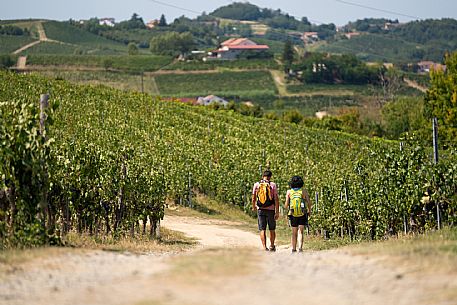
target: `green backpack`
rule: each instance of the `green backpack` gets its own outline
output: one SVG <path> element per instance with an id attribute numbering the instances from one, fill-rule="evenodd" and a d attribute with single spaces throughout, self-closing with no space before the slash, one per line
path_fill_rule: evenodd
<path id="1" fill-rule="evenodd" d="M 302 190 L 301 188 L 299 189 L 291 189 L 289 192 L 290 199 L 289 204 L 289 211 L 288 215 L 296 217 L 300 217 L 305 215 L 305 205 L 304 201 L 302 197 Z"/>

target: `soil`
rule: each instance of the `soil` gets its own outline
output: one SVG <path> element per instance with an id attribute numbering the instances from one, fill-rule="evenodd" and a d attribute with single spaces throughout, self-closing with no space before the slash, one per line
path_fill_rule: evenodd
<path id="1" fill-rule="evenodd" d="M 368 304 L 372 305 L 383 304 L 457 304 L 457 278 L 449 274 L 424 274 L 421 270 L 407 265 L 393 265 L 384 257 L 371 257 L 353 254 L 348 250 L 338 250 L 296 253 L 292 254 L 287 246 L 279 247 L 275 253 L 261 250 L 260 241 L 257 235 L 240 229 L 236 223 L 187 217 L 167 216 L 161 225 L 171 229 L 181 231 L 199 240 L 200 245 L 189 252 L 139 255 L 101 251 L 70 251 L 58 256 L 37 259 L 20 265 L 0 275 L 0 304 L 18 305 L 23 304 L 121 304 L 143 305 L 166 304 L 255 304 L 292 304 L 296 302 L 306 304 L 332 304 L 339 305 Z M 188 263 L 188 267 L 177 268 L 177 263 L 185 259 Z M 248 259 L 250 264 L 239 264 Z"/>

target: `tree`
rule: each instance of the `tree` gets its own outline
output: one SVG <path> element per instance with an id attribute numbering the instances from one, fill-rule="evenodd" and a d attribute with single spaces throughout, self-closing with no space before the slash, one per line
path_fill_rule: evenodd
<path id="1" fill-rule="evenodd" d="M 167 24 L 166 19 L 164 14 L 162 14 L 159 21 L 158 26 L 164 27 L 162 26 L 167 26 Z"/>
<path id="2" fill-rule="evenodd" d="M 283 52 L 282 57 L 284 65 L 284 69 L 285 73 L 289 73 L 290 69 L 291 66 L 294 59 L 294 52 L 292 43 L 289 38 L 285 43 Z"/>
<path id="3" fill-rule="evenodd" d="M 425 109 L 426 117 L 430 120 L 435 117 L 438 119 L 438 122 L 440 138 L 447 142 L 457 143 L 457 52 L 450 54 L 446 54 L 445 59 L 446 70 L 444 72 L 442 69 L 432 70 L 430 74 L 431 79 L 429 88 L 426 93 L 425 100 Z"/>
<path id="4" fill-rule="evenodd" d="M 0 69 L 8 68 L 14 65 L 14 61 L 10 55 L 0 55 Z"/>
<path id="5" fill-rule="evenodd" d="M 131 19 L 127 21 L 123 21 L 115 25 L 115 28 L 118 29 L 130 30 L 133 29 L 145 29 L 146 27 L 143 20 L 138 14 L 134 13 L 131 18 Z"/>
<path id="6" fill-rule="evenodd" d="M 128 44 L 128 54 L 131 55 L 138 55 L 139 53 L 139 51 L 137 45 L 134 43 L 132 42 Z"/>
<path id="7" fill-rule="evenodd" d="M 190 51 L 195 45 L 194 37 L 191 33 L 187 32 L 184 33 L 170 32 L 165 33 L 165 34 L 158 36 L 152 38 L 150 42 L 150 49 L 152 53 L 175 56 L 180 54 L 184 54 Z"/>

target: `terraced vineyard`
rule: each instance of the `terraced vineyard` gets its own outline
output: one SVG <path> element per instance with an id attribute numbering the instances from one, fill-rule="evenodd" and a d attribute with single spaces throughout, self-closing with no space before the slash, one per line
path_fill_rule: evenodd
<path id="1" fill-rule="evenodd" d="M 226 71 L 221 73 L 176 74 L 167 74 L 159 75 L 155 77 L 160 93 L 167 96 L 193 96 L 213 94 L 224 96 L 237 96 L 272 95 L 276 93 L 276 87 L 269 71 L 254 71 L 244 72 Z"/>
<path id="2" fill-rule="evenodd" d="M 268 165 L 272 170 L 283 201 L 288 181 L 292 175 L 303 175 L 311 195 L 319 194 L 311 222 L 312 230 L 330 237 L 348 235 L 354 238 L 378 238 L 406 230 L 421 231 L 437 227 L 436 207 L 438 203 L 442 223 L 456 224 L 457 218 L 457 157 L 455 152 L 447 152 L 437 167 L 431 164 L 429 151 L 419 146 L 412 140 L 406 141 L 401 152 L 398 143 L 333 132 L 311 130 L 294 124 L 242 116 L 229 111 L 218 111 L 171 102 L 165 102 L 137 93 L 127 93 L 103 87 L 80 87 L 61 81 L 52 81 L 36 76 L 27 76 L 1 72 L 0 77 L 0 116 L 1 120 L 0 173 L 3 193 L 0 208 L 0 232 L 3 248 L 11 245 L 49 242 L 72 229 L 82 232 L 117 235 L 136 231 L 144 220 L 149 217 L 154 227 L 162 216 L 165 199 L 192 203 L 189 194 L 198 190 L 229 204 L 238 205 L 249 213 L 251 185 L 259 178 L 259 171 Z M 49 110 L 47 140 L 39 136 L 37 106 L 40 93 L 50 92 L 53 111 Z M 15 193 L 14 205 L 5 200 L 5 194 Z"/>

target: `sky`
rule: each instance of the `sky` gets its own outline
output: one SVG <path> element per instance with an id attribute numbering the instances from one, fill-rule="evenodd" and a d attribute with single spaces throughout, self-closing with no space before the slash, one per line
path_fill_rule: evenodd
<path id="1" fill-rule="evenodd" d="M 133 13 L 137 13 L 146 22 L 153 19 L 158 19 L 163 13 L 169 23 L 181 15 L 193 18 L 203 12 L 209 13 L 222 6 L 232 3 L 234 1 L 214 0 L 128 0 L 78 0 L 74 1 L 56 0 L 16 0 L 12 1 L 6 1 L 1 5 L 0 14 L 0 20 L 15 19 L 24 19 L 33 18 L 58 20 L 81 19 L 112 17 L 119 21 L 130 19 Z M 320 24 L 325 23 L 333 23 L 338 26 L 346 24 L 350 21 L 371 17 L 378 18 L 397 19 L 401 22 L 406 22 L 418 19 L 429 19 L 452 18 L 457 19 L 457 0 L 338 0 L 294 0 L 282 1 L 262 0 L 248 1 L 262 8 L 280 9 L 299 19 L 306 16 L 312 23 Z"/>

